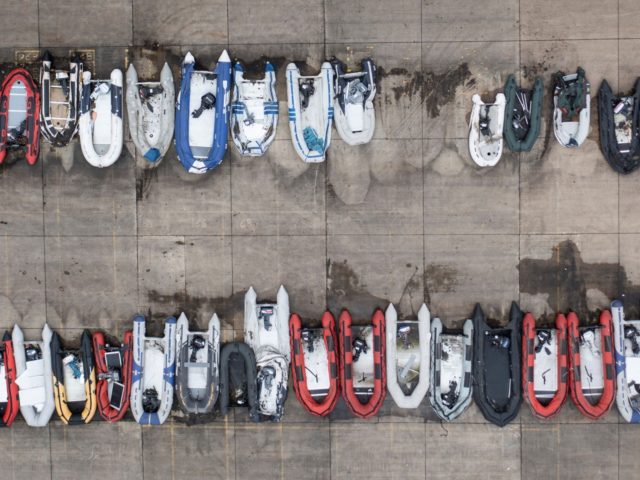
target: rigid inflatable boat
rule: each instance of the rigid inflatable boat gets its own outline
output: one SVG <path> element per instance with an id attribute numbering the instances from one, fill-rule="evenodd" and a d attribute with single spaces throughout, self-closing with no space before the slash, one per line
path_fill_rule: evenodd
<path id="1" fill-rule="evenodd" d="M 242 156 L 260 156 L 264 154 L 275 137 L 278 120 L 278 110 L 279 106 L 275 87 L 276 81 L 276 76 L 274 68 L 271 63 L 266 61 L 263 79 L 255 80 L 249 80 L 244 77 L 244 68 L 240 62 L 236 62 L 234 66 L 234 81 L 231 111 L 231 134 L 236 147 Z"/>
<path id="2" fill-rule="evenodd" d="M 23 150 L 28 163 L 32 165 L 36 163 L 39 151 L 39 122 L 40 102 L 39 93 L 33 80 L 28 71 L 22 68 L 15 68 L 9 72 L 3 81 L 0 91 L 0 165 L 4 162 L 8 150 Z"/>
<path id="3" fill-rule="evenodd" d="M 433 408 L 438 417 L 445 421 L 453 420 L 463 413 L 471 403 L 473 387 L 472 380 L 473 354 L 473 322 L 469 318 L 465 321 L 462 331 L 445 331 L 440 318 L 434 318 L 431 323 L 431 378 L 430 401 Z"/>
<path id="4" fill-rule="evenodd" d="M 290 343 L 288 326 L 289 314 L 289 298 L 285 289 L 282 285 L 278 291 L 276 303 L 270 302 L 257 303 L 257 294 L 251 286 L 245 295 L 244 314 L 244 332 L 245 342 L 254 350 L 257 370 L 258 411 L 260 415 L 279 422 L 284 412 L 284 405 L 287 395 L 287 386 L 290 358 Z"/>
<path id="5" fill-rule="evenodd" d="M 474 400 L 487 420 L 501 427 L 506 425 L 516 418 L 519 411 L 522 399 L 521 388 L 521 356 L 520 352 L 522 313 L 517 304 L 513 301 L 509 315 L 509 321 L 505 327 L 494 328 L 488 325 L 484 313 L 478 303 L 473 312 L 474 333 L 475 337 L 474 346 L 474 365 L 473 369 L 474 385 Z"/>
<path id="6" fill-rule="evenodd" d="M 40 73 L 41 104 L 40 121 L 42 136 L 55 147 L 63 147 L 67 145 L 77 132 L 81 105 L 83 62 L 77 55 L 70 59 L 68 70 L 52 69 L 53 58 L 48 51 L 43 55 Z"/>
<path id="7" fill-rule="evenodd" d="M 375 128 L 375 111 L 373 102 L 376 92 L 377 67 L 371 58 L 364 58 L 361 63 L 361 71 L 355 72 L 348 72 L 345 64 L 336 59 L 331 60 L 331 64 L 334 70 L 335 90 L 334 112 L 335 126 L 342 140 L 349 145 L 367 144 L 372 138 Z"/>
<path id="8" fill-rule="evenodd" d="M 42 341 L 25 341 L 22 330 L 15 324 L 12 334 L 12 338 L 16 368 L 16 381 L 19 391 L 20 412 L 28 425 L 34 427 L 43 427 L 47 425 L 54 411 L 55 407 L 53 392 L 51 353 L 50 345 L 52 337 L 52 332 L 46 323 L 42 332 Z"/>
<path id="9" fill-rule="evenodd" d="M 142 315 L 138 315 L 134 318 L 133 339 L 133 359 L 131 397 L 130 404 L 134 418 L 139 424 L 160 425 L 166 420 L 170 413 L 173 401 L 176 351 L 176 320 L 173 316 L 166 319 L 163 338 L 147 337 L 145 333 L 145 319 Z"/>
<path id="10" fill-rule="evenodd" d="M 320 75 L 314 76 L 301 76 L 298 67 L 292 62 L 287 67 L 287 90 L 289 121 L 292 140 L 295 150 L 303 161 L 309 163 L 323 162 L 331 140 L 331 128 L 334 110 L 333 103 L 334 94 L 333 79 L 333 70 L 329 62 L 324 62 L 321 67 Z"/>
<path id="11" fill-rule="evenodd" d="M 173 75 L 169 66 L 166 62 L 161 71 L 159 81 L 139 82 L 137 72 L 132 63 L 127 70 L 126 77 L 127 86 L 126 99 L 130 134 L 136 148 L 149 163 L 157 165 L 167 152 L 173 137 L 175 109 L 175 92 Z"/>
<path id="12" fill-rule="evenodd" d="M 16 370 L 13 345 L 9 332 L 5 332 L 2 342 L 0 342 L 0 426 L 11 426 L 19 410 L 19 403 L 18 386 L 16 382 Z"/>
<path id="13" fill-rule="evenodd" d="M 385 313 L 386 329 L 386 356 L 387 388 L 398 407 L 403 408 L 417 408 L 425 397 L 429 388 L 430 376 L 429 372 L 430 360 L 431 333 L 430 328 L 430 313 L 427 306 L 423 303 L 417 314 L 417 320 L 403 320 L 398 323 L 397 314 L 394 305 L 390 303 Z"/>
<path id="14" fill-rule="evenodd" d="M 613 320 L 615 355 L 616 383 L 616 404 L 621 416 L 629 423 L 640 423 L 640 320 L 629 320 L 625 318 L 623 303 L 619 300 L 614 300 L 611 305 L 611 309 Z"/>
<path id="15" fill-rule="evenodd" d="M 58 415 L 64 424 L 87 424 L 93 419 L 97 408 L 96 389 L 96 375 L 93 356 L 91 335 L 88 330 L 84 330 L 81 337 L 80 349 L 70 349 L 63 346 L 60 336 L 54 331 L 51 342 L 52 369 L 53 375 L 53 390 L 56 409 Z"/>
<path id="16" fill-rule="evenodd" d="M 543 80 L 539 76 L 535 78 L 532 90 L 520 88 L 516 82 L 515 75 L 511 74 L 507 79 L 504 89 L 504 93 L 506 100 L 504 126 L 503 136 L 508 148 L 515 152 L 527 152 L 531 150 L 539 134 L 540 129 L 543 94 Z"/>
<path id="17" fill-rule="evenodd" d="M 227 148 L 231 78 L 231 61 L 225 49 L 218 59 L 215 71 L 205 71 L 195 70 L 195 58 L 188 52 L 183 61 L 181 86 L 176 107 L 175 130 L 175 144 L 178 157 L 183 166 L 188 172 L 201 174 L 217 167 L 222 161 Z"/>
<path id="18" fill-rule="evenodd" d="M 190 332 L 187 316 L 183 312 L 177 322 L 176 347 L 177 354 L 176 367 L 176 383 L 175 387 L 179 406 L 186 414 L 204 414 L 212 412 L 218 396 L 219 386 L 220 329 L 220 320 L 215 313 L 211 318 L 206 332 Z"/>
<path id="19" fill-rule="evenodd" d="M 640 141 L 638 129 L 640 125 L 640 78 L 636 80 L 633 93 L 626 96 L 614 96 L 607 81 L 603 79 L 598 95 L 598 106 L 600 141 L 602 153 L 609 164 L 617 173 L 627 174 L 636 169 L 640 163 Z"/>
<path id="20" fill-rule="evenodd" d="M 574 312 L 570 312 L 567 318 L 569 341 L 569 349 L 570 365 L 569 376 L 572 400 L 581 413 L 592 420 L 598 419 L 608 412 L 613 402 L 615 393 L 614 363 L 611 314 L 607 309 L 601 312 L 598 325 L 593 325 L 581 327 L 578 317 Z"/>
<path id="21" fill-rule="evenodd" d="M 110 339 L 101 332 L 95 332 L 92 337 L 97 377 L 97 383 L 96 387 L 98 410 L 102 418 L 109 422 L 116 422 L 123 418 L 129 406 L 132 377 L 133 332 L 129 330 L 124 333 L 123 343 Z"/>
<path id="22" fill-rule="evenodd" d="M 250 346 L 242 342 L 232 342 L 222 346 L 220 357 L 220 391 L 219 400 L 221 415 L 226 416 L 231 408 L 248 408 L 251 421 L 259 421 L 257 398 L 257 372 L 255 356 Z"/>
<path id="23" fill-rule="evenodd" d="M 469 149 L 471 157 L 476 164 L 482 167 L 488 167 L 495 166 L 498 162 L 502 154 L 503 146 L 503 134 L 506 100 L 504 94 L 498 93 L 494 102 L 488 104 L 483 102 L 479 94 L 474 94 L 472 98 L 473 105 L 470 119 L 469 130 Z"/>
<path id="24" fill-rule="evenodd" d="M 303 328 L 301 318 L 296 314 L 292 314 L 289 322 L 291 346 L 292 370 L 294 390 L 299 401 L 309 413 L 319 416 L 326 416 L 335 408 L 339 395 L 339 357 L 337 349 L 338 341 L 335 325 L 335 320 L 331 312 L 327 311 L 323 315 L 320 328 Z"/>
<path id="25" fill-rule="evenodd" d="M 386 395 L 385 330 L 385 317 L 381 310 L 377 309 L 373 314 L 370 325 L 364 326 L 352 326 L 352 317 L 347 309 L 341 311 L 339 319 L 340 371 L 341 386 L 344 399 L 350 411 L 355 415 L 364 419 L 372 417 L 379 411 Z"/>
<path id="26" fill-rule="evenodd" d="M 529 404 L 533 413 L 537 416 L 544 419 L 550 418 L 556 415 L 566 400 L 568 392 L 568 358 L 567 335 L 567 320 L 563 314 L 557 314 L 555 321 L 555 328 L 536 328 L 536 323 L 532 313 L 526 313 L 523 322 L 522 347 L 522 387 L 524 398 Z"/>
<path id="27" fill-rule="evenodd" d="M 123 79 L 122 72 L 118 69 L 114 69 L 111 73 L 109 80 L 92 80 L 90 71 L 83 71 L 81 113 L 79 121 L 79 136 L 83 154 L 88 163 L 95 167 L 101 168 L 110 166 L 117 161 L 121 154 L 123 143 Z"/>
<path id="28" fill-rule="evenodd" d="M 555 135 L 560 144 L 566 147 L 579 147 L 588 136 L 590 119 L 590 85 L 585 76 L 585 71 L 579 67 L 577 73 L 566 75 L 562 72 L 558 72 L 555 77 L 554 100 L 554 111 L 553 122 Z"/>

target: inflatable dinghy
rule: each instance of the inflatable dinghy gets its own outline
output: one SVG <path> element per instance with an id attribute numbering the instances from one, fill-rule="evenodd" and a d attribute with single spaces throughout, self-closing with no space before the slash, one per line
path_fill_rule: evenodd
<path id="1" fill-rule="evenodd" d="M 453 420 L 462 414 L 471 403 L 473 387 L 472 382 L 473 352 L 473 322 L 469 318 L 465 321 L 462 331 L 445 331 L 440 318 L 434 318 L 431 323 L 431 376 L 430 402 L 437 416 L 445 421 Z"/>
<path id="2" fill-rule="evenodd" d="M 373 103 L 376 91 L 377 67 L 371 58 L 364 58 L 361 63 L 361 71 L 355 72 L 347 72 L 346 65 L 334 58 L 331 62 L 334 70 L 335 90 L 334 112 L 336 129 L 342 140 L 349 145 L 367 144 L 372 138 L 375 128 L 375 111 Z"/>
<path id="3" fill-rule="evenodd" d="M 504 89 L 504 94 L 506 99 L 504 129 L 504 139 L 509 149 L 515 152 L 526 152 L 530 151 L 538 137 L 540 130 L 543 93 L 543 80 L 539 76 L 535 78 L 532 90 L 524 89 L 517 86 L 515 75 L 511 74 L 507 79 Z"/>
<path id="4" fill-rule="evenodd" d="M 91 422 L 95 414 L 97 406 L 96 389 L 96 375 L 93 356 L 91 335 L 88 330 L 84 330 L 81 337 L 80 349 L 68 349 L 63 346 L 60 336 L 54 331 L 51 343 L 52 368 L 53 376 L 53 391 L 57 414 L 64 424 L 85 424 Z"/>
<path id="5" fill-rule="evenodd" d="M 40 102 L 39 93 L 33 80 L 28 71 L 22 68 L 15 68 L 9 72 L 3 81 L 0 91 L 0 165 L 4 162 L 8 150 L 19 150 L 24 151 L 27 162 L 31 165 L 36 163 L 39 151 L 39 124 Z"/>
<path id="6" fill-rule="evenodd" d="M 522 317 L 522 313 L 517 304 L 513 301 L 509 315 L 509 321 L 505 327 L 493 328 L 488 325 L 484 313 L 478 303 L 473 311 L 474 335 L 474 400 L 487 420 L 501 427 L 506 425 L 516 418 L 519 411 L 522 399 L 521 388 L 521 370 L 520 337 Z"/>
<path id="7" fill-rule="evenodd" d="M 265 65 L 264 78 L 259 80 L 249 80 L 244 77 L 244 68 L 240 62 L 236 62 L 234 66 L 234 78 L 233 95 L 231 109 L 231 132 L 233 140 L 240 154 L 244 156 L 260 156 L 264 154 L 275 137 L 278 120 L 278 112 L 279 106 L 275 87 L 276 81 L 276 76 L 274 68 L 268 60 Z"/>
<path id="8" fill-rule="evenodd" d="M 590 85 L 585 76 L 585 71 L 579 67 L 577 73 L 566 75 L 562 72 L 558 72 L 555 77 L 554 100 L 554 111 L 553 122 L 555 135 L 560 144 L 566 147 L 579 147 L 586 139 L 589 133 L 590 113 Z"/>
<path id="9" fill-rule="evenodd" d="M 309 413 L 319 416 L 325 416 L 332 412 L 337 402 L 339 395 L 339 357 L 337 349 L 338 341 L 335 325 L 335 320 L 331 312 L 327 311 L 322 317 L 321 328 L 303 328 L 300 317 L 296 314 L 292 314 L 289 323 L 290 332 L 293 382 L 294 390 L 299 401 Z"/>
<path id="10" fill-rule="evenodd" d="M 473 160 L 478 166 L 485 167 L 495 166 L 498 162 L 502 154 L 503 146 L 503 134 L 506 100 L 504 94 L 498 92 L 494 103 L 487 104 L 482 101 L 480 95 L 474 94 L 472 98 L 473 105 L 470 119 L 469 132 L 469 148 L 470 154 Z"/>
<path id="11" fill-rule="evenodd" d="M 615 355 L 616 381 L 616 402 L 619 413 L 628 423 L 640 423 L 640 320 L 625 320 L 623 303 L 619 300 L 614 300 L 611 305 L 611 309 L 613 320 Z"/>
<path id="12" fill-rule="evenodd" d="M 41 103 L 40 121 L 42 136 L 55 147 L 62 147 L 67 146 L 77 132 L 81 105 L 83 63 L 77 55 L 70 59 L 68 70 L 52 69 L 53 58 L 48 51 L 43 55 L 40 73 Z"/>
<path id="13" fill-rule="evenodd" d="M 387 376 L 386 381 L 388 390 L 398 407 L 409 409 L 418 407 L 426 395 L 429 388 L 430 376 L 429 372 L 430 362 L 431 333 L 430 328 L 430 313 L 424 302 L 418 312 L 417 320 L 406 320 L 398 322 L 397 313 L 393 304 L 389 305 L 385 313 L 386 329 L 386 368 Z"/>
<path id="14" fill-rule="evenodd" d="M 201 174 L 217 167 L 222 161 L 227 148 L 231 78 L 231 61 L 225 49 L 220 56 L 214 72 L 195 70 L 195 58 L 188 52 L 183 61 L 181 86 L 176 108 L 175 129 L 175 144 L 178 157 L 183 166 L 188 172 Z"/>
<path id="15" fill-rule="evenodd" d="M 16 370 L 13 345 L 9 332 L 5 332 L 2 342 L 0 342 L 0 426 L 11 426 L 16 417 L 19 410 L 19 403 L 18 386 L 16 383 Z"/>
<path id="16" fill-rule="evenodd" d="M 190 332 L 187 316 L 183 312 L 178 319 L 176 336 L 177 340 L 176 381 L 175 387 L 178 403 L 183 412 L 189 414 L 204 414 L 211 413 L 217 400 L 219 388 L 220 327 L 220 320 L 215 313 L 211 318 L 206 332 Z"/>
<path id="17" fill-rule="evenodd" d="M 385 317 L 381 310 L 377 309 L 374 313 L 370 325 L 364 326 L 352 326 L 352 317 L 347 309 L 341 311 L 339 319 L 340 369 L 341 386 L 345 402 L 352 413 L 360 418 L 367 419 L 377 414 L 381 407 L 386 396 L 385 329 Z"/>
<path id="18" fill-rule="evenodd" d="M 633 92 L 627 96 L 614 96 L 607 81 L 603 79 L 598 95 L 598 106 L 600 141 L 602 153 L 609 164 L 617 173 L 627 174 L 635 170 L 640 164 L 640 140 L 639 136 L 640 116 L 640 79 L 637 78 Z"/>
<path id="19" fill-rule="evenodd" d="M 601 312 L 598 325 L 593 325 L 581 327 L 578 317 L 574 312 L 570 312 L 567 318 L 569 341 L 570 368 L 569 373 L 572 400 L 580 412 L 587 417 L 593 420 L 600 418 L 610 410 L 614 399 L 615 391 L 612 327 L 611 314 L 607 309 Z"/>
<path id="20" fill-rule="evenodd" d="M 96 332 L 92 335 L 97 377 L 97 384 L 96 388 L 98 409 L 101 417 L 108 422 L 117 422 L 123 418 L 129 406 L 131 389 L 133 337 L 133 332 L 129 330 L 124 333 L 123 343 L 116 340 L 111 340 L 101 332 Z"/>
<path id="21" fill-rule="evenodd" d="M 334 108 L 333 103 L 334 94 L 333 79 L 333 70 L 330 63 L 323 62 L 320 74 L 316 76 L 301 76 L 298 67 L 292 62 L 287 67 L 287 93 L 290 131 L 295 150 L 303 161 L 309 163 L 323 162 L 331 140 L 331 128 Z"/>
<path id="22" fill-rule="evenodd" d="M 52 337 L 52 332 L 46 323 L 43 328 L 41 341 L 25 341 L 22 330 L 15 324 L 12 334 L 12 338 L 16 368 L 16 381 L 19 391 L 20 412 L 28 425 L 34 427 L 43 427 L 47 425 L 54 411 L 55 407 L 53 392 L 53 381 L 50 344 Z"/>
<path id="23" fill-rule="evenodd" d="M 159 82 L 139 82 L 137 72 L 133 64 L 129 66 L 126 75 L 126 81 L 127 85 L 126 98 L 130 135 L 136 148 L 149 163 L 157 165 L 167 152 L 173 137 L 175 109 L 175 91 L 173 75 L 169 66 L 166 62 L 161 70 Z"/>
<path id="24" fill-rule="evenodd" d="M 257 383 L 257 372 L 255 356 L 250 346 L 242 342 L 232 342 L 222 346 L 220 357 L 220 409 L 222 416 L 226 416 L 231 408 L 248 408 L 250 420 L 259 421 Z"/>
<path id="25" fill-rule="evenodd" d="M 116 162 L 120 156 L 123 144 L 123 79 L 122 72 L 118 69 L 114 69 L 111 73 L 109 80 L 91 80 L 91 72 L 83 71 L 83 78 L 81 112 L 79 123 L 79 136 L 83 154 L 88 163 L 95 167 L 101 168 L 110 166 Z"/>
<path id="26" fill-rule="evenodd" d="M 524 398 L 529 404 L 533 413 L 540 418 L 547 419 L 556 415 L 566 400 L 568 392 L 568 358 L 567 335 L 567 320 L 563 314 L 557 314 L 555 321 L 555 328 L 536 328 L 536 323 L 532 314 L 528 313 L 524 316 L 523 324 L 522 347 L 523 354 L 522 361 L 522 387 Z"/>
<path id="27" fill-rule="evenodd" d="M 145 317 L 138 315 L 134 318 L 133 339 L 133 360 L 131 398 L 130 403 L 132 412 L 135 419 L 139 424 L 160 425 L 166 420 L 170 413 L 173 401 L 176 351 L 176 320 L 173 316 L 166 319 L 163 338 L 146 337 Z"/>
<path id="28" fill-rule="evenodd" d="M 245 295 L 244 318 L 244 333 L 245 341 L 253 350 L 255 354 L 257 373 L 258 410 L 260 415 L 274 421 L 279 421 L 284 413 L 284 405 L 287 395 L 287 386 L 290 358 L 290 343 L 288 326 L 289 316 L 289 298 L 285 289 L 282 285 L 278 291 L 276 303 L 269 302 L 257 303 L 257 294 L 251 286 Z"/>

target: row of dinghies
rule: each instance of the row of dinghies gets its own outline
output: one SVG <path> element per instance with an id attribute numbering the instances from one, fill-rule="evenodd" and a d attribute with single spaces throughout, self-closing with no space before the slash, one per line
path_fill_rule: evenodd
<path id="1" fill-rule="evenodd" d="M 478 94 L 473 95 L 469 132 L 469 149 L 473 162 L 482 167 L 495 166 L 501 158 L 504 142 L 512 152 L 526 152 L 531 150 L 540 133 L 544 89 L 542 77 L 535 77 L 532 89 L 518 87 L 514 74 L 507 78 L 503 93 L 498 93 L 492 103 L 484 103 Z M 624 174 L 630 173 L 640 165 L 640 80 L 636 81 L 633 93 L 614 95 L 607 81 L 603 79 L 598 96 L 600 146 L 606 160 L 615 171 Z M 579 67 L 575 73 L 567 74 L 559 72 L 554 75 L 553 96 L 553 131 L 558 142 L 565 147 L 573 148 L 580 147 L 588 137 L 591 117 L 591 105 L 590 84 L 583 69 Z"/>
<path id="2" fill-rule="evenodd" d="M 158 81 L 140 81 L 134 65 L 130 65 L 126 74 L 126 94 L 121 70 L 115 68 L 108 79 L 94 79 L 78 56 L 71 58 L 67 69 L 53 69 L 53 57 L 47 51 L 42 58 L 39 91 L 27 69 L 15 68 L 5 77 L 0 93 L 0 164 L 10 149 L 22 150 L 29 164 L 34 164 L 38 157 L 40 130 L 45 139 L 54 146 L 63 147 L 78 133 L 84 158 L 94 167 L 109 167 L 121 156 L 124 137 L 123 116 L 125 100 L 130 134 L 135 147 L 150 165 L 157 165 L 166 153 L 174 137 L 178 158 L 186 170 L 192 173 L 203 173 L 218 166 L 226 154 L 229 129 L 234 143 L 242 156 L 262 156 L 276 137 L 279 109 L 276 87 L 276 72 L 272 63 L 266 60 L 262 79 L 248 79 L 241 61 L 233 64 L 225 49 L 213 70 L 198 69 L 193 54 L 187 53 L 182 64 L 182 78 L 176 102 L 173 74 L 168 64 L 163 66 Z M 286 70 L 288 113 L 292 141 L 298 155 L 304 162 L 323 162 L 330 143 L 333 123 L 341 137 L 349 145 L 367 144 L 373 136 L 375 125 L 376 64 L 369 58 L 362 60 L 360 71 L 349 71 L 344 63 L 334 58 L 322 64 L 319 75 L 303 76 L 295 63 L 290 63 Z"/>
<path id="3" fill-rule="evenodd" d="M 135 316 L 132 331 L 125 332 L 121 341 L 101 332 L 83 332 L 79 347 L 71 348 L 45 324 L 40 340 L 26 340 L 21 329 L 15 325 L 12 335 L 5 334 L 0 351 L 0 422 L 9 427 L 20 411 L 29 426 L 45 426 L 55 410 L 65 424 L 89 423 L 97 411 L 105 421 L 115 422 L 123 418 L 128 409 L 139 424 L 160 425 L 170 416 L 175 397 L 179 408 L 186 415 L 213 414 L 216 403 L 223 416 L 233 407 L 246 408 L 252 421 L 279 421 L 284 414 L 290 371 L 295 395 L 309 413 L 324 417 L 333 411 L 341 395 L 352 414 L 365 419 L 377 415 L 388 391 L 399 409 L 417 408 L 427 395 L 436 415 L 446 422 L 456 419 L 474 400 L 487 421 L 503 427 L 517 416 L 524 397 L 535 415 L 544 419 L 556 416 L 569 396 L 584 416 L 597 420 L 610 410 L 615 397 L 620 414 L 627 422 L 640 423 L 640 320 L 626 320 L 621 301 L 613 301 L 610 310 L 601 311 L 597 324 L 582 324 L 575 312 L 557 314 L 553 326 L 537 327 L 534 317 L 513 303 L 505 326 L 488 321 L 479 304 L 459 330 L 445 329 L 440 319 L 432 317 L 424 303 L 414 319 L 399 319 L 394 306 L 375 311 L 367 323 L 354 322 L 348 310 L 342 310 L 337 321 L 327 310 L 318 326 L 306 326 L 297 314 L 290 315 L 288 293 L 280 286 L 276 301 L 259 301 L 252 287 L 246 292 L 244 306 L 244 342 L 220 343 L 220 320 L 214 313 L 205 331 L 191 331 L 185 314 L 165 320 L 163 337 L 147 336 L 145 317 Z"/>

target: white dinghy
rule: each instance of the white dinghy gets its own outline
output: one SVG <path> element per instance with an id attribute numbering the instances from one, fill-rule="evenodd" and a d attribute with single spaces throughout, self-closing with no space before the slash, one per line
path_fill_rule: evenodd
<path id="1" fill-rule="evenodd" d="M 278 120 L 278 110 L 279 106 L 275 87 L 276 81 L 275 69 L 271 63 L 266 61 L 263 79 L 255 80 L 246 79 L 244 69 L 240 62 L 236 62 L 234 66 L 234 83 L 231 109 L 231 132 L 233 140 L 240 154 L 244 156 L 260 156 L 264 154 L 275 137 Z"/>
<path id="2" fill-rule="evenodd" d="M 349 145 L 367 144 L 372 138 L 375 130 L 375 111 L 373 102 L 376 92 L 377 67 L 371 58 L 364 58 L 361 63 L 361 71 L 347 73 L 345 64 L 334 58 L 331 63 L 334 69 L 335 87 L 335 126 L 342 140 Z"/>
<path id="3" fill-rule="evenodd" d="M 469 149 L 471 157 L 476 164 L 482 167 L 488 167 L 495 166 L 501 158 L 503 147 L 503 129 L 505 114 L 506 99 L 503 93 L 498 93 L 494 103 L 484 103 L 481 99 L 480 95 L 474 94 L 472 98 L 473 105 L 471 114 L 469 130 Z"/>
<path id="4" fill-rule="evenodd" d="M 251 286 L 245 295 L 244 314 L 244 328 L 245 342 L 254 350 L 257 368 L 258 400 L 258 410 L 259 414 L 274 421 L 279 421 L 284 413 L 284 404 L 286 399 L 290 358 L 290 341 L 288 325 L 289 317 L 289 297 L 283 285 L 278 290 L 277 303 L 269 302 L 257 303 L 257 296 L 255 291 Z"/>
<path id="5" fill-rule="evenodd" d="M 445 332 L 440 318 L 434 318 L 431 323 L 431 338 L 432 342 L 431 353 L 431 370 L 432 378 L 430 394 L 430 401 L 435 412 L 441 420 L 450 421 L 460 416 L 470 404 L 472 400 L 473 336 L 473 323 L 471 319 L 466 320 L 461 332 Z"/>
<path id="6" fill-rule="evenodd" d="M 81 146 L 84 157 L 92 166 L 101 168 L 110 166 L 118 160 L 122 151 L 123 141 L 123 74 L 118 68 L 111 71 L 110 80 L 92 80 L 90 71 L 83 72 L 82 102 L 79 124 L 79 133 Z"/>
<path id="7" fill-rule="evenodd" d="M 170 413 L 173 401 L 176 350 L 176 321 L 175 317 L 170 317 L 165 321 L 164 338 L 146 337 L 145 317 L 138 315 L 134 318 L 133 339 L 133 358 L 131 396 L 130 407 L 135 419 L 139 424 L 160 425 L 166 420 Z"/>
<path id="8" fill-rule="evenodd" d="M 12 334 L 16 372 L 16 380 L 19 390 L 19 400 L 21 413 L 28 425 L 34 427 L 43 427 L 47 425 L 55 409 L 50 342 L 52 338 L 52 331 L 46 323 L 42 329 L 42 341 L 26 341 L 21 329 L 15 324 Z"/>
<path id="9" fill-rule="evenodd" d="M 554 100 L 554 111 L 553 122 L 555 135 L 560 144 L 566 147 L 579 147 L 588 137 L 590 122 L 590 84 L 587 80 L 583 69 L 579 67 L 576 73 L 567 75 L 562 72 L 558 72 L 555 77 Z"/>
<path id="10" fill-rule="evenodd" d="M 173 137 L 175 110 L 175 91 L 173 75 L 169 66 L 166 62 L 161 71 L 159 82 L 139 82 L 137 72 L 133 64 L 129 66 L 126 76 L 127 87 L 126 99 L 130 134 L 137 149 L 149 163 L 157 165 L 165 155 L 171 143 Z"/>
<path id="11" fill-rule="evenodd" d="M 398 321 L 395 307 L 391 303 L 385 312 L 386 334 L 387 387 L 396 404 L 401 408 L 417 408 L 425 397 L 429 388 L 430 378 L 430 348 L 431 338 L 429 309 L 424 303 L 418 311 L 417 320 L 408 320 Z"/>
<path id="12" fill-rule="evenodd" d="M 202 414 L 211 413 L 217 399 L 219 390 L 220 327 L 220 320 L 215 313 L 211 318 L 206 332 L 190 332 L 187 316 L 183 312 L 178 319 L 177 326 L 176 349 L 177 353 L 176 370 L 176 392 L 179 406 L 186 414 Z"/>
<path id="13" fill-rule="evenodd" d="M 303 161 L 309 163 L 323 162 L 331 140 L 331 128 L 334 110 L 333 103 L 334 92 L 333 81 L 333 70 L 329 62 L 323 62 L 320 74 L 316 76 L 301 76 L 298 67 L 292 62 L 287 67 L 287 89 L 289 121 L 292 140 L 296 151 Z"/>
<path id="14" fill-rule="evenodd" d="M 621 416 L 629 423 L 640 423 L 640 320 L 631 320 L 625 319 L 623 303 L 619 300 L 614 300 L 611 305 L 611 310 L 613 319 L 615 354 L 615 363 L 617 384 L 616 395 L 616 404 Z"/>

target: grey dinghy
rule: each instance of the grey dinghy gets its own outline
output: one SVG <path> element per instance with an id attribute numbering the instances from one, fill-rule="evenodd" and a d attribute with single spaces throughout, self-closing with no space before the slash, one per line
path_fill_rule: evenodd
<path id="1" fill-rule="evenodd" d="M 458 332 L 444 330 L 442 322 L 439 318 L 434 318 L 431 323 L 431 378 L 430 401 L 435 412 L 443 421 L 450 421 L 462 414 L 471 403 L 473 386 L 472 380 L 474 328 L 472 320 L 466 319 L 462 331 Z"/>
<path id="2" fill-rule="evenodd" d="M 175 91 L 173 75 L 169 66 L 166 62 L 161 71 L 159 82 L 139 82 L 137 72 L 133 64 L 129 66 L 126 75 L 127 90 L 126 99 L 130 134 L 137 149 L 149 163 L 157 165 L 165 155 L 173 138 L 175 112 Z"/>
<path id="3" fill-rule="evenodd" d="M 398 322 L 397 313 L 393 304 L 389 305 L 385 313 L 386 335 L 387 388 L 398 407 L 409 409 L 418 407 L 426 395 L 429 388 L 430 377 L 429 372 L 431 339 L 430 324 L 430 313 L 424 302 L 418 312 L 417 320 L 406 320 Z"/>
<path id="4" fill-rule="evenodd" d="M 219 381 L 220 333 L 220 320 L 215 313 L 210 320 L 206 332 L 189 332 L 189 321 L 183 312 L 177 321 L 176 348 L 177 355 L 176 366 L 176 383 L 175 388 L 179 406 L 186 414 L 202 414 L 211 413 L 218 397 Z"/>
<path id="5" fill-rule="evenodd" d="M 41 100 L 40 124 L 42 136 L 56 147 L 65 147 L 78 131 L 81 103 L 83 63 L 77 55 L 69 61 L 69 70 L 52 69 L 53 58 L 48 51 L 43 55 L 40 76 Z"/>
<path id="6" fill-rule="evenodd" d="M 254 350 L 257 368 L 258 408 L 259 414 L 275 421 L 279 421 L 284 413 L 284 405 L 287 395 L 287 388 L 290 358 L 290 342 L 288 325 L 289 317 L 289 298 L 285 289 L 282 285 L 278 291 L 276 303 L 270 302 L 256 303 L 257 295 L 251 286 L 245 295 L 244 316 L 244 326 L 245 342 Z"/>
<path id="7" fill-rule="evenodd" d="M 501 427 L 515 419 L 518 414 L 522 402 L 521 383 L 521 327 L 523 315 L 517 304 L 513 301 L 510 311 L 508 324 L 504 327 L 493 328 L 488 325 L 484 313 L 478 303 L 474 309 L 473 317 L 475 341 L 474 350 L 474 400 L 487 420 Z"/>
<path id="8" fill-rule="evenodd" d="M 12 338 L 16 368 L 16 382 L 19 388 L 20 411 L 28 425 L 34 427 L 43 427 L 47 425 L 55 409 L 53 389 L 52 358 L 50 344 L 53 334 L 48 325 L 45 323 L 42 333 L 42 341 L 25 341 L 22 330 L 15 324 L 12 334 Z"/>

